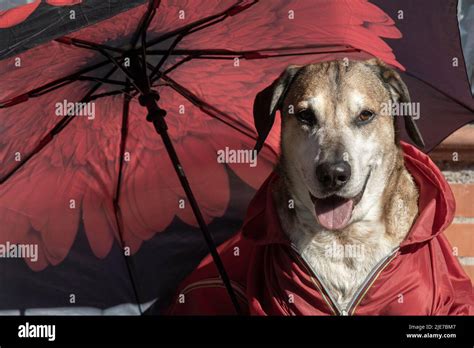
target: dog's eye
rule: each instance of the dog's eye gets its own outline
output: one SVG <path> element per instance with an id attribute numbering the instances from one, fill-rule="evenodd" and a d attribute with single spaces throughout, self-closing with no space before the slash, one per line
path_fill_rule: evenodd
<path id="1" fill-rule="evenodd" d="M 360 123 L 364 123 L 370 121 L 375 115 L 372 111 L 368 110 L 363 110 L 359 115 L 357 119 L 358 122 Z"/>
<path id="2" fill-rule="evenodd" d="M 315 122 L 315 117 L 313 113 L 309 110 L 303 110 L 299 112 L 296 115 L 299 121 L 308 125 L 313 125 Z"/>

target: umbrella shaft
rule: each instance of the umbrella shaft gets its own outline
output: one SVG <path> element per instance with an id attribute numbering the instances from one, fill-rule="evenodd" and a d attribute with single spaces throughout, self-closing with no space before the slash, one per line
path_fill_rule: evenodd
<path id="1" fill-rule="evenodd" d="M 178 176 L 180 182 L 192 209 L 193 213 L 202 232 L 205 240 L 210 251 L 211 255 L 220 275 L 221 279 L 224 284 L 235 309 L 238 314 L 242 314 L 242 312 L 229 278 L 219 255 L 213 239 L 209 231 L 206 223 L 203 217 L 199 207 L 174 147 L 167 131 L 167 125 L 164 116 L 166 112 L 159 108 L 154 98 L 146 98 L 145 106 L 146 106 L 149 112 L 147 120 L 153 123 L 156 131 L 161 137 L 173 166 Z"/>

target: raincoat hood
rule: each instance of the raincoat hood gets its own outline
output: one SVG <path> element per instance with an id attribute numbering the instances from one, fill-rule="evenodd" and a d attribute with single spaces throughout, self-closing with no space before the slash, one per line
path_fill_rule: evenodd
<path id="1" fill-rule="evenodd" d="M 351 306 L 344 311 L 331 301 L 331 297 L 298 253 L 292 248 L 282 229 L 271 192 L 272 187 L 278 176 L 275 172 L 270 175 L 250 203 L 242 231 L 222 245 L 219 250 L 233 283 L 234 288 L 239 295 L 246 313 L 254 315 L 330 315 L 334 314 L 363 315 L 465 315 L 474 313 L 474 299 L 472 285 L 453 254 L 452 248 L 442 232 L 452 221 L 455 209 L 454 197 L 448 184 L 430 158 L 409 144 L 401 143 L 406 167 L 413 177 L 419 189 L 419 213 L 407 237 L 397 250 L 375 269 Z M 233 314 L 233 309 L 226 295 L 211 259 L 207 257 L 182 285 L 178 294 L 185 295 L 185 302 L 181 304 L 177 296 L 169 311 L 170 314 Z"/>
<path id="2" fill-rule="evenodd" d="M 454 217 L 455 209 L 455 200 L 451 188 L 438 168 L 427 155 L 406 143 L 402 142 L 401 145 L 404 153 L 405 165 L 415 181 L 419 191 L 419 213 L 417 218 L 405 240 L 401 245 L 401 248 L 414 244 L 428 241 L 440 234 L 450 225 Z"/>

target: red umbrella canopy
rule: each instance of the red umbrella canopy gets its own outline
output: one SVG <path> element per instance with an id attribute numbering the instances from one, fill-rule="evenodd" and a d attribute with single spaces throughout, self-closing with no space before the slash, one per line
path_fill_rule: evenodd
<path id="1" fill-rule="evenodd" d="M 249 199 L 271 171 L 279 153 L 279 124 L 278 119 L 256 161 L 232 159 L 238 150 L 252 150 L 256 140 L 251 109 L 255 95 L 274 80 L 286 66 L 336 59 L 367 59 L 374 56 L 403 71 L 407 65 L 419 67 L 406 53 L 402 62 L 390 47 L 397 41 L 401 52 L 406 34 L 409 38 L 407 45 L 417 40 L 399 29 L 405 22 L 396 21 L 396 6 L 388 6 L 387 13 L 381 1 L 376 5 L 365 0 L 317 1 L 118 1 L 78 0 L 36 2 L 0 11 L 0 69 L 2 76 L 0 92 L 0 225 L 0 244 L 37 245 L 37 256 L 8 260 L 9 273 L 1 273 L 9 287 L 0 298 L 0 308 L 14 309 L 58 307 L 61 302 L 50 290 L 61 283 L 61 296 L 80 290 L 83 296 L 75 306 L 105 308 L 124 303 L 144 303 L 165 297 L 206 252 L 190 203 L 169 159 L 166 148 L 147 119 L 147 109 L 140 104 L 138 86 L 127 74 L 130 61 L 146 59 L 152 89 L 159 93 L 159 106 L 167 112 L 168 131 L 205 220 L 218 242 L 237 231 Z M 457 118 L 450 130 L 472 120 L 472 100 L 450 94 L 441 98 L 443 117 L 454 109 Z M 416 87 L 427 74 L 412 77 L 419 100 L 440 99 L 450 78 L 432 82 L 429 94 Z M 36 294 L 15 291 L 26 282 L 41 275 Z M 435 132 L 426 148 L 430 148 L 449 133 Z M 421 9 L 402 3 L 413 15 Z M 102 289 L 99 293 L 86 290 L 83 284 Z M 454 15 L 450 6 L 438 16 Z M 450 49 L 459 53 L 461 48 L 451 43 Z"/>

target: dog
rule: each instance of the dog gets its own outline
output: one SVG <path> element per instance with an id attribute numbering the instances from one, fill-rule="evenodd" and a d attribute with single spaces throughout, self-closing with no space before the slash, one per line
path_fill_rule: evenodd
<path id="1" fill-rule="evenodd" d="M 260 149 L 273 124 L 276 111 L 280 110 L 282 119 L 281 136 L 281 154 L 277 168 L 280 179 L 273 195 L 283 231 L 340 308 L 347 308 L 350 302 L 376 265 L 391 254 L 406 237 L 418 212 L 418 191 L 413 179 L 405 167 L 395 120 L 384 105 L 410 102 L 409 91 L 398 73 L 376 58 L 365 61 L 339 60 L 301 66 L 291 66 L 271 85 L 257 95 L 254 105 L 254 120 L 259 136 L 256 149 Z M 406 132 L 419 147 L 423 147 L 423 139 L 411 117 L 404 117 Z"/>
<path id="2" fill-rule="evenodd" d="M 472 315 L 474 311 L 474 296 L 471 282 L 452 252 L 452 248 L 443 233 L 454 217 L 455 204 L 453 194 L 438 168 L 424 153 L 410 144 L 399 141 L 399 121 L 404 121 L 405 129 L 414 144 L 420 148 L 425 145 L 411 113 L 398 118 L 397 107 L 411 105 L 408 89 L 398 73 L 376 58 L 365 61 L 332 61 L 302 66 L 290 66 L 271 84 L 256 95 L 254 103 L 254 121 L 258 135 L 255 150 L 260 150 L 273 125 L 278 109 L 282 117 L 280 158 L 278 164 L 258 190 L 250 203 L 241 230 L 218 248 L 222 271 L 211 255 L 207 255 L 196 268 L 180 285 L 166 314 L 175 315 L 228 315 L 232 314 L 271 315 Z"/>

